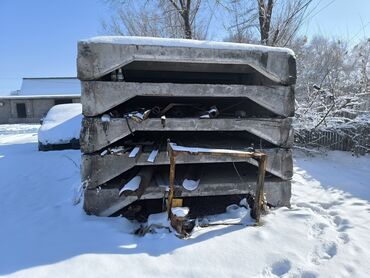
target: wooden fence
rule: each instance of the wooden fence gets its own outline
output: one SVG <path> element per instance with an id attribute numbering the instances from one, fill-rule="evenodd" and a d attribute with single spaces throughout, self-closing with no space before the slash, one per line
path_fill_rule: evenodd
<path id="1" fill-rule="evenodd" d="M 345 128 L 326 130 L 305 130 L 303 129 L 295 130 L 295 144 L 306 147 L 321 147 L 333 150 L 349 151 L 353 152 L 357 154 L 361 154 L 370 153 L 370 125 L 365 126 L 350 128 Z"/>

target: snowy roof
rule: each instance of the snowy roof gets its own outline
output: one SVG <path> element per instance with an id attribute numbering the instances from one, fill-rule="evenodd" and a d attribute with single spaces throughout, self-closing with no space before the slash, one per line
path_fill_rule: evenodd
<path id="1" fill-rule="evenodd" d="M 199 48 L 220 49 L 240 50 L 253 51 L 257 51 L 266 52 L 271 51 L 284 52 L 288 54 L 294 56 L 294 52 L 290 49 L 286 48 L 257 45 L 241 43 L 222 42 L 212 41 L 205 41 L 185 39 L 161 38 L 148 37 L 128 36 L 100 36 L 87 39 L 81 42 L 94 43 L 111 43 L 116 44 L 139 45 L 146 45 L 178 47 L 188 47 Z"/>
<path id="2" fill-rule="evenodd" d="M 81 95 L 81 89 L 80 82 L 77 78 L 73 77 L 50 77 L 48 78 L 23 78 L 23 79 L 19 96 L 48 96 L 53 95 L 51 96 L 69 95 L 67 96 L 73 95 L 77 95 L 77 96 Z"/>

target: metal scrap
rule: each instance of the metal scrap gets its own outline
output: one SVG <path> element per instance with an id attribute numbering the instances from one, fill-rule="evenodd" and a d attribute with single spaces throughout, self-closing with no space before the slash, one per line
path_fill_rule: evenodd
<path id="1" fill-rule="evenodd" d="M 201 114 L 200 118 L 204 119 L 205 118 L 217 118 L 220 114 L 220 113 L 217 107 L 216 106 L 212 106 L 208 111 L 206 111 L 202 114 Z"/>
<path id="2" fill-rule="evenodd" d="M 131 112 L 124 115 L 125 118 L 130 118 L 139 123 L 140 123 L 148 118 L 149 114 L 150 114 L 151 110 L 145 110 L 144 112 L 136 111 Z"/>

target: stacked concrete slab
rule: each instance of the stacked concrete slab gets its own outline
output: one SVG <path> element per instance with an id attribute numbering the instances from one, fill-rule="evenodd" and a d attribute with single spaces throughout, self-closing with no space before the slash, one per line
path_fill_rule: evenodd
<path id="1" fill-rule="evenodd" d="M 160 199 L 165 196 L 168 183 L 169 160 L 165 148 L 167 140 L 190 147 L 226 148 L 243 150 L 253 147 L 268 154 L 267 173 L 265 188 L 267 202 L 274 206 L 289 206 L 291 193 L 292 161 L 291 149 L 293 142 L 291 119 L 294 113 L 294 88 L 296 73 L 294 53 L 287 49 L 239 44 L 170 39 L 158 39 L 131 37 L 98 37 L 78 43 L 78 76 L 82 83 L 83 126 L 80 140 L 82 153 L 82 180 L 86 186 L 84 206 L 87 213 L 108 216 L 140 199 Z M 256 182 L 256 162 L 252 160 L 244 161 L 237 158 L 221 157 L 179 156 L 177 160 L 178 168 L 176 174 L 176 197 L 206 196 L 244 194 L 252 191 Z M 138 121 L 128 116 L 130 111 L 162 109 L 172 103 L 183 110 L 166 113 L 165 118 L 151 111 L 148 118 Z M 135 191 L 119 194 L 120 189 L 132 178 L 143 173 L 145 184 Z M 195 190 L 190 191 L 181 186 L 183 180 L 189 177 L 189 173 L 201 181 Z M 215 117 L 205 118 L 199 116 L 198 110 L 205 110 L 216 106 L 221 113 Z M 130 153 L 135 146 L 141 150 L 134 158 Z M 153 150 L 159 150 L 154 160 L 148 159 Z"/>

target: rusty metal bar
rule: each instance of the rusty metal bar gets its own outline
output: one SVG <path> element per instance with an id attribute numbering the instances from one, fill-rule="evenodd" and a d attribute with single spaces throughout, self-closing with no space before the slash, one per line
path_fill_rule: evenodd
<path id="1" fill-rule="evenodd" d="M 233 157 L 253 158 L 258 161 L 258 167 L 259 165 L 258 173 L 256 190 L 255 194 L 255 198 L 254 207 L 252 208 L 251 215 L 256 221 L 258 223 L 260 219 L 261 211 L 263 205 L 265 170 L 266 170 L 267 156 L 265 153 L 257 152 L 251 152 L 234 150 L 222 149 L 191 148 L 179 146 L 175 144 L 168 141 L 167 145 L 167 149 L 170 161 L 170 173 L 169 182 L 170 184 L 169 189 L 167 211 L 170 219 L 171 214 L 172 202 L 174 195 L 175 170 L 176 164 L 176 155 L 180 153 L 186 153 L 190 155 L 202 155 L 223 156 L 227 155 Z"/>

